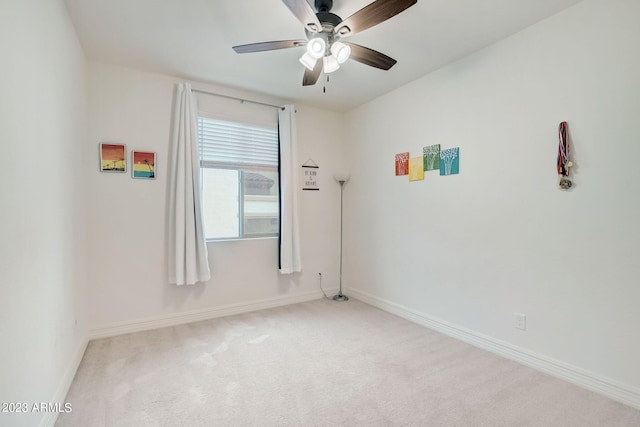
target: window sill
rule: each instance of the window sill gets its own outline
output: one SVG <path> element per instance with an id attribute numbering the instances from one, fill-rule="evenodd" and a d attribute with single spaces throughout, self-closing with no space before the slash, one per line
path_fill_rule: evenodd
<path id="1" fill-rule="evenodd" d="M 207 244 L 225 242 L 251 241 L 260 240 L 270 240 L 277 239 L 280 237 L 278 236 L 268 236 L 266 237 L 257 237 L 237 238 L 233 238 L 211 239 L 207 239 L 206 242 Z"/>

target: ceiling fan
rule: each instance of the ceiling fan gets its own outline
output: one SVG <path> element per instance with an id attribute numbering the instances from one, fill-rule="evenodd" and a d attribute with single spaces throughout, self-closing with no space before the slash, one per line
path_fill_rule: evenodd
<path id="1" fill-rule="evenodd" d="M 233 46 L 234 51 L 238 53 L 250 53 L 306 46 L 306 51 L 299 61 L 305 66 L 302 86 L 314 85 L 322 72 L 326 74 L 336 71 L 340 65 L 350 58 L 361 63 L 384 70 L 388 70 L 398 62 L 387 55 L 363 46 L 341 40 L 385 21 L 398 14 L 417 3 L 417 0 L 376 0 L 344 20 L 330 12 L 333 5 L 333 0 L 315 0 L 315 9 L 305 0 L 282 0 L 285 4 L 303 25 L 308 39 L 272 41 Z"/>

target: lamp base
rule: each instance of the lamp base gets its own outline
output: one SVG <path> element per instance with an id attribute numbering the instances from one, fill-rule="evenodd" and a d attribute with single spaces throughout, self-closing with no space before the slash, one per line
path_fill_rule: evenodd
<path id="1" fill-rule="evenodd" d="M 348 301 L 349 299 L 347 296 L 340 293 L 341 294 L 334 295 L 332 299 L 335 301 Z"/>

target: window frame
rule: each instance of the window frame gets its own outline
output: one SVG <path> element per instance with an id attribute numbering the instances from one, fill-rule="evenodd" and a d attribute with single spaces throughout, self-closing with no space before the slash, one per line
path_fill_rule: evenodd
<path id="1" fill-rule="evenodd" d="M 234 165 L 226 163 L 219 163 L 214 161 L 202 159 L 202 142 L 200 139 L 200 119 L 208 119 L 250 126 L 266 128 L 271 128 L 270 125 L 254 123 L 199 111 L 197 116 L 198 128 L 198 146 L 200 189 L 201 200 L 204 200 L 204 190 L 203 173 L 204 169 L 233 170 L 238 173 L 238 219 L 237 236 L 221 237 L 207 237 L 205 225 L 205 242 L 212 242 L 279 238 L 280 234 L 280 219 L 281 215 L 280 208 L 280 174 L 279 141 L 278 129 L 277 124 L 272 128 L 276 130 L 276 143 L 278 147 L 278 164 L 274 166 L 260 165 Z M 245 230 L 245 195 L 245 175 L 247 172 L 254 173 L 258 173 L 259 171 L 272 172 L 276 173 L 277 181 L 273 184 L 277 186 L 277 198 L 278 206 L 276 218 L 278 222 L 278 230 L 273 233 L 246 233 Z M 205 221 L 203 217 L 203 226 Z"/>

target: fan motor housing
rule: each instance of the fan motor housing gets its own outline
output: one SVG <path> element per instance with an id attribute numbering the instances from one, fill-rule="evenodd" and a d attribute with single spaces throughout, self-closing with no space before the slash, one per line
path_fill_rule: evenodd
<path id="1" fill-rule="evenodd" d="M 315 1 L 314 5 L 317 12 L 328 12 L 332 9 L 333 1 L 331 0 L 315 0 Z"/>
<path id="2" fill-rule="evenodd" d="M 318 12 L 316 15 L 321 24 L 322 24 L 323 28 L 326 26 L 330 26 L 332 28 L 336 26 L 342 22 L 342 20 L 339 16 L 329 12 Z M 329 25 L 324 25 L 327 24 Z"/>
<path id="3" fill-rule="evenodd" d="M 333 31 L 336 26 L 342 22 L 342 20 L 339 16 L 329 12 L 318 12 L 316 15 L 322 26 L 322 31 L 318 33 L 311 32 L 305 27 L 305 32 L 309 40 L 313 38 L 318 37 L 324 38 L 327 45 L 331 45 L 334 39 L 338 35 L 334 35 Z"/>

